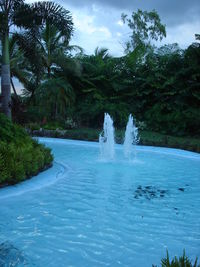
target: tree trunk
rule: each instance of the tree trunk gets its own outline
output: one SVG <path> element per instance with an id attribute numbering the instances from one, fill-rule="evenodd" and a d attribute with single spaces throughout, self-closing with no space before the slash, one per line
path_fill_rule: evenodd
<path id="1" fill-rule="evenodd" d="M 4 34 L 2 40 L 2 64 L 1 79 L 1 83 L 2 101 L 2 108 L 5 115 L 11 119 L 11 95 L 10 76 L 10 67 L 9 48 L 9 36 L 8 32 Z"/>

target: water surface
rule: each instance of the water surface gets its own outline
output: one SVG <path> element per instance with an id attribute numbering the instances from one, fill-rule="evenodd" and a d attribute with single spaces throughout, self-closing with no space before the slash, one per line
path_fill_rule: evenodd
<path id="1" fill-rule="evenodd" d="M 182 253 L 184 247 L 188 256 L 194 258 L 200 255 L 200 155 L 193 153 L 179 150 L 138 146 L 136 159 L 128 161 L 124 159 L 122 147 L 117 145 L 115 160 L 106 162 L 99 159 L 99 147 L 97 143 L 54 139 L 40 138 L 40 141 L 52 148 L 55 158 L 54 167 L 19 185 L 0 190 L 0 244 L 7 242 L 8 246 L 16 248 L 21 257 L 13 256 L 14 250 L 4 256 L 4 260 L 8 263 L 18 259 L 13 266 L 59 267 L 74 266 L 85 266 L 89 267 L 100 266 L 138 266 L 145 267 L 160 263 L 160 258 L 166 255 L 166 248 L 172 256 Z"/>

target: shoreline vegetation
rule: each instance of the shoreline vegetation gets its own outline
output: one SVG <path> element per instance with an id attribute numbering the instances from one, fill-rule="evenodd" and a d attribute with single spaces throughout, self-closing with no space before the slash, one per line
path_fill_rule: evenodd
<path id="1" fill-rule="evenodd" d="M 140 140 L 139 145 L 165 147 L 181 149 L 190 151 L 200 153 L 200 141 L 198 138 L 190 137 L 177 137 L 173 136 L 145 130 L 139 130 Z M 58 128 L 56 129 L 46 129 L 42 128 L 38 129 L 33 129 L 27 128 L 26 130 L 31 136 L 40 137 L 47 137 L 58 138 L 69 139 L 89 141 L 94 141 L 98 142 L 99 135 L 102 130 L 100 129 L 84 128 L 63 130 Z M 115 130 L 115 139 L 116 143 L 121 144 L 123 143 L 124 134 L 124 130 Z"/>
<path id="2" fill-rule="evenodd" d="M 0 113 L 0 170 L 0 188 L 6 186 L 15 184 L 30 178 L 34 176 L 52 166 L 53 156 L 50 149 L 41 144 L 34 140 L 26 133 L 22 127 L 12 123 L 6 116 Z"/>
<path id="3" fill-rule="evenodd" d="M 2 114 L 0 114 L 0 188 L 10 185 L 13 185 L 30 178 L 51 167 L 53 160 L 53 156 L 50 149 L 39 143 L 30 137 L 48 137 L 79 140 L 90 141 L 98 141 L 99 135 L 103 129 L 81 128 L 64 129 L 61 127 L 44 125 L 43 128 L 36 124 L 26 125 L 24 128 L 13 123 Z M 200 153 L 200 141 L 198 138 L 184 137 L 177 137 L 141 129 L 139 130 L 140 138 L 139 145 L 154 146 L 174 148 Z M 123 143 L 124 135 L 124 129 L 116 129 L 115 134 L 115 139 L 116 143 L 121 144 Z"/>

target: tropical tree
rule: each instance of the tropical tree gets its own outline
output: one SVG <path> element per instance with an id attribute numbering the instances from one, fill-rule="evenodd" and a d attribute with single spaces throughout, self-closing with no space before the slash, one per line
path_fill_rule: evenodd
<path id="1" fill-rule="evenodd" d="M 73 27 L 72 19 L 70 13 L 59 5 L 53 2 L 40 2 L 34 3 L 30 5 L 24 3 L 24 0 L 0 0 L 0 36 L 2 44 L 2 64 L 1 79 L 2 101 L 3 112 L 9 117 L 11 118 L 11 101 L 10 78 L 10 67 L 9 46 L 9 42 L 10 28 L 14 25 L 20 28 L 28 29 L 32 29 L 32 36 L 37 37 L 38 30 L 38 26 L 44 26 L 47 22 L 55 26 L 69 39 L 72 33 Z"/>
<path id="2" fill-rule="evenodd" d="M 18 79 L 22 84 L 29 78 L 31 74 L 27 69 L 27 63 L 23 52 L 19 47 L 17 43 L 17 40 L 15 35 L 12 35 L 9 39 L 9 47 L 10 67 L 10 76 L 11 86 L 16 97 L 17 95 L 17 93 L 15 88 L 14 79 L 13 80 L 14 77 Z M 1 50 L 0 53 L 0 72 L 1 74 L 2 59 Z"/>
<path id="3" fill-rule="evenodd" d="M 18 43 L 20 47 L 25 53 L 27 57 L 31 62 L 32 58 L 32 54 L 38 54 L 40 57 L 41 62 L 40 62 L 45 70 L 45 75 L 49 78 L 51 78 L 57 64 L 58 66 L 61 58 L 63 62 L 65 57 L 70 57 L 70 51 L 75 50 L 82 52 L 82 48 L 74 45 L 69 45 L 69 40 L 68 36 L 56 26 L 51 24 L 47 21 L 44 27 L 39 27 L 36 36 L 32 29 L 28 31 L 18 34 Z M 34 48 L 32 44 L 33 44 L 34 42 Z"/>
<path id="4" fill-rule="evenodd" d="M 77 58 L 80 60 L 82 68 L 82 74 L 79 80 L 81 82 L 75 86 L 77 96 L 76 101 L 76 107 L 77 120 L 81 119 L 83 124 L 90 126 L 97 127 L 102 123 L 103 117 L 104 112 L 108 112 L 114 117 L 119 124 L 123 124 L 124 120 L 127 116 L 127 107 L 126 103 L 122 103 L 120 100 L 125 88 L 123 78 L 120 72 L 120 65 L 123 60 L 120 58 L 113 58 L 109 53 L 108 49 L 96 47 L 93 55 L 81 55 Z"/>
<path id="5" fill-rule="evenodd" d="M 53 78 L 46 80 L 44 83 L 39 86 L 36 92 L 36 97 L 37 105 L 40 110 L 41 114 L 43 114 L 47 119 L 51 121 L 54 120 L 60 120 L 60 119 L 64 120 L 67 113 L 67 108 L 70 108 L 74 101 L 74 91 L 71 85 L 63 78 Z"/>
<path id="6" fill-rule="evenodd" d="M 71 82 L 72 84 L 77 79 L 74 77 L 80 76 L 80 65 L 77 59 L 73 58 L 71 54 L 72 50 L 76 52 L 82 52 L 82 48 L 78 46 L 73 45 L 69 45 L 69 39 L 58 28 L 53 25 L 49 24 L 47 20 L 45 27 L 39 27 L 37 34 L 37 38 L 32 34 L 32 30 L 26 31 L 16 35 L 19 48 L 24 51 L 25 56 L 29 64 L 26 64 L 26 68 L 32 73 L 31 79 L 24 83 L 24 93 L 26 96 L 30 96 L 29 100 L 33 105 L 36 100 L 36 94 L 41 94 L 41 87 L 42 89 L 43 98 L 49 96 L 54 97 L 53 94 L 48 94 L 47 90 L 52 86 L 54 89 L 59 91 L 63 87 L 64 83 L 66 88 L 72 88 Z M 69 98 L 73 100 L 73 97 Z"/>
<path id="7" fill-rule="evenodd" d="M 75 98 L 74 90 L 73 87 L 81 73 L 81 69 L 79 61 L 71 55 L 71 51 L 82 52 L 81 48 L 77 46 L 73 46 L 69 45 L 69 39 L 57 28 L 47 22 L 43 28 L 39 27 L 37 34 L 37 38 L 32 34 L 32 30 L 26 31 L 16 35 L 19 47 L 23 50 L 26 58 L 29 64 L 26 64 L 26 68 L 31 72 L 31 78 L 24 83 L 23 82 L 24 88 L 23 94 L 29 98 L 27 98 L 28 110 L 34 110 L 39 112 L 40 116 L 36 116 L 45 118 L 49 120 L 53 120 L 61 118 L 64 120 L 71 108 Z"/>
<path id="8" fill-rule="evenodd" d="M 138 46 L 150 45 L 151 40 L 162 40 L 166 35 L 165 25 L 162 24 L 160 18 L 158 14 L 155 10 L 153 10 L 149 12 L 138 9 L 137 12 L 133 12 L 130 19 L 127 17 L 129 16 L 123 13 L 121 17 L 124 24 L 127 23 L 129 28 L 131 29 L 131 34 L 130 38 L 131 40 L 126 43 L 126 52 L 129 52 L 133 50 Z"/>

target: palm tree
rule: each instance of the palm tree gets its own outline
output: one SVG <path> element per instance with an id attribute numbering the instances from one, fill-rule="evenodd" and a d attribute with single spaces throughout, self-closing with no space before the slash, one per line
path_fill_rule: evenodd
<path id="1" fill-rule="evenodd" d="M 55 25 L 51 25 L 51 24 L 47 22 L 44 28 L 39 32 L 37 40 L 38 53 L 39 53 L 41 57 L 42 63 L 45 69 L 45 74 L 46 74 L 48 78 L 52 78 L 52 76 L 56 68 L 65 61 L 70 59 L 70 54 L 71 50 L 76 50 L 82 52 L 82 48 L 79 47 L 74 45 L 72 46 L 69 45 L 69 40 L 62 31 L 59 30 Z"/>
<path id="2" fill-rule="evenodd" d="M 79 61 L 71 55 L 71 51 L 82 52 L 82 48 L 74 45 L 70 46 L 69 43 L 69 39 L 56 27 L 47 22 L 45 26 L 39 29 L 37 34 L 37 38 L 32 34 L 32 30 L 29 30 L 16 35 L 18 45 L 24 53 L 25 57 L 29 64 L 26 64 L 26 69 L 32 74 L 29 80 L 22 82 L 24 86 L 24 94 L 31 97 L 29 99 L 34 105 L 41 96 L 44 98 L 53 98 L 55 95 L 55 90 L 62 90 L 62 88 L 69 88 L 63 92 L 67 91 L 72 93 L 72 96 L 68 98 L 73 101 L 73 86 L 74 82 L 81 74 L 81 67 Z M 53 102 L 55 99 L 42 99 L 48 103 Z M 62 98 L 56 98 L 61 101 L 61 106 L 68 102 L 60 100 Z M 54 86 L 54 89 L 50 88 Z M 45 92 L 49 90 L 51 92 Z"/>
<path id="3" fill-rule="evenodd" d="M 70 53 L 73 50 L 80 52 L 82 52 L 81 48 L 77 46 L 69 46 L 69 40 L 65 38 L 65 37 L 61 31 L 53 25 L 52 26 L 48 22 L 38 37 L 38 41 L 37 44 L 39 53 L 42 61 L 42 65 L 44 69 L 44 73 L 41 84 L 36 89 L 35 93 L 36 99 L 38 104 L 43 106 L 47 112 L 47 117 L 54 120 L 60 117 L 64 118 L 74 102 L 75 98 L 75 94 L 73 86 L 75 81 L 80 77 L 81 73 L 81 68 L 80 64 L 76 58 L 72 57 Z"/>
<path id="4" fill-rule="evenodd" d="M 57 77 L 59 78 L 51 78 L 45 81 L 37 88 L 36 93 L 37 106 L 38 106 L 40 110 L 43 110 L 43 114 L 50 120 L 54 120 L 58 119 L 62 117 L 64 119 L 67 113 L 69 107 L 70 108 L 71 107 L 73 103 L 75 98 L 74 91 L 70 83 L 67 82 L 66 79 Z"/>
<path id="5" fill-rule="evenodd" d="M 47 22 L 55 26 L 65 35 L 67 39 L 70 39 L 72 33 L 73 27 L 72 18 L 69 12 L 63 8 L 59 5 L 53 2 L 40 2 L 34 3 L 30 5 L 24 3 L 24 0 L 0 0 L 0 37 L 2 45 L 2 59 L 1 82 L 2 100 L 2 104 L 3 112 L 11 119 L 11 97 L 10 74 L 10 65 L 9 46 L 9 42 L 10 28 L 14 25 L 20 28 L 31 29 L 33 35 L 36 39 L 39 30 L 39 26 L 43 27 Z"/>
<path id="6" fill-rule="evenodd" d="M 17 43 L 17 36 L 13 35 L 9 38 L 9 47 L 10 67 L 10 76 L 11 86 L 16 97 L 17 97 L 17 93 L 15 87 L 13 79 L 14 77 L 17 78 L 23 85 L 26 80 L 30 78 L 31 73 L 30 72 L 27 68 L 27 61 L 22 50 L 20 48 Z M 0 72 L 1 74 L 2 60 L 1 51 L 0 53 Z"/>

